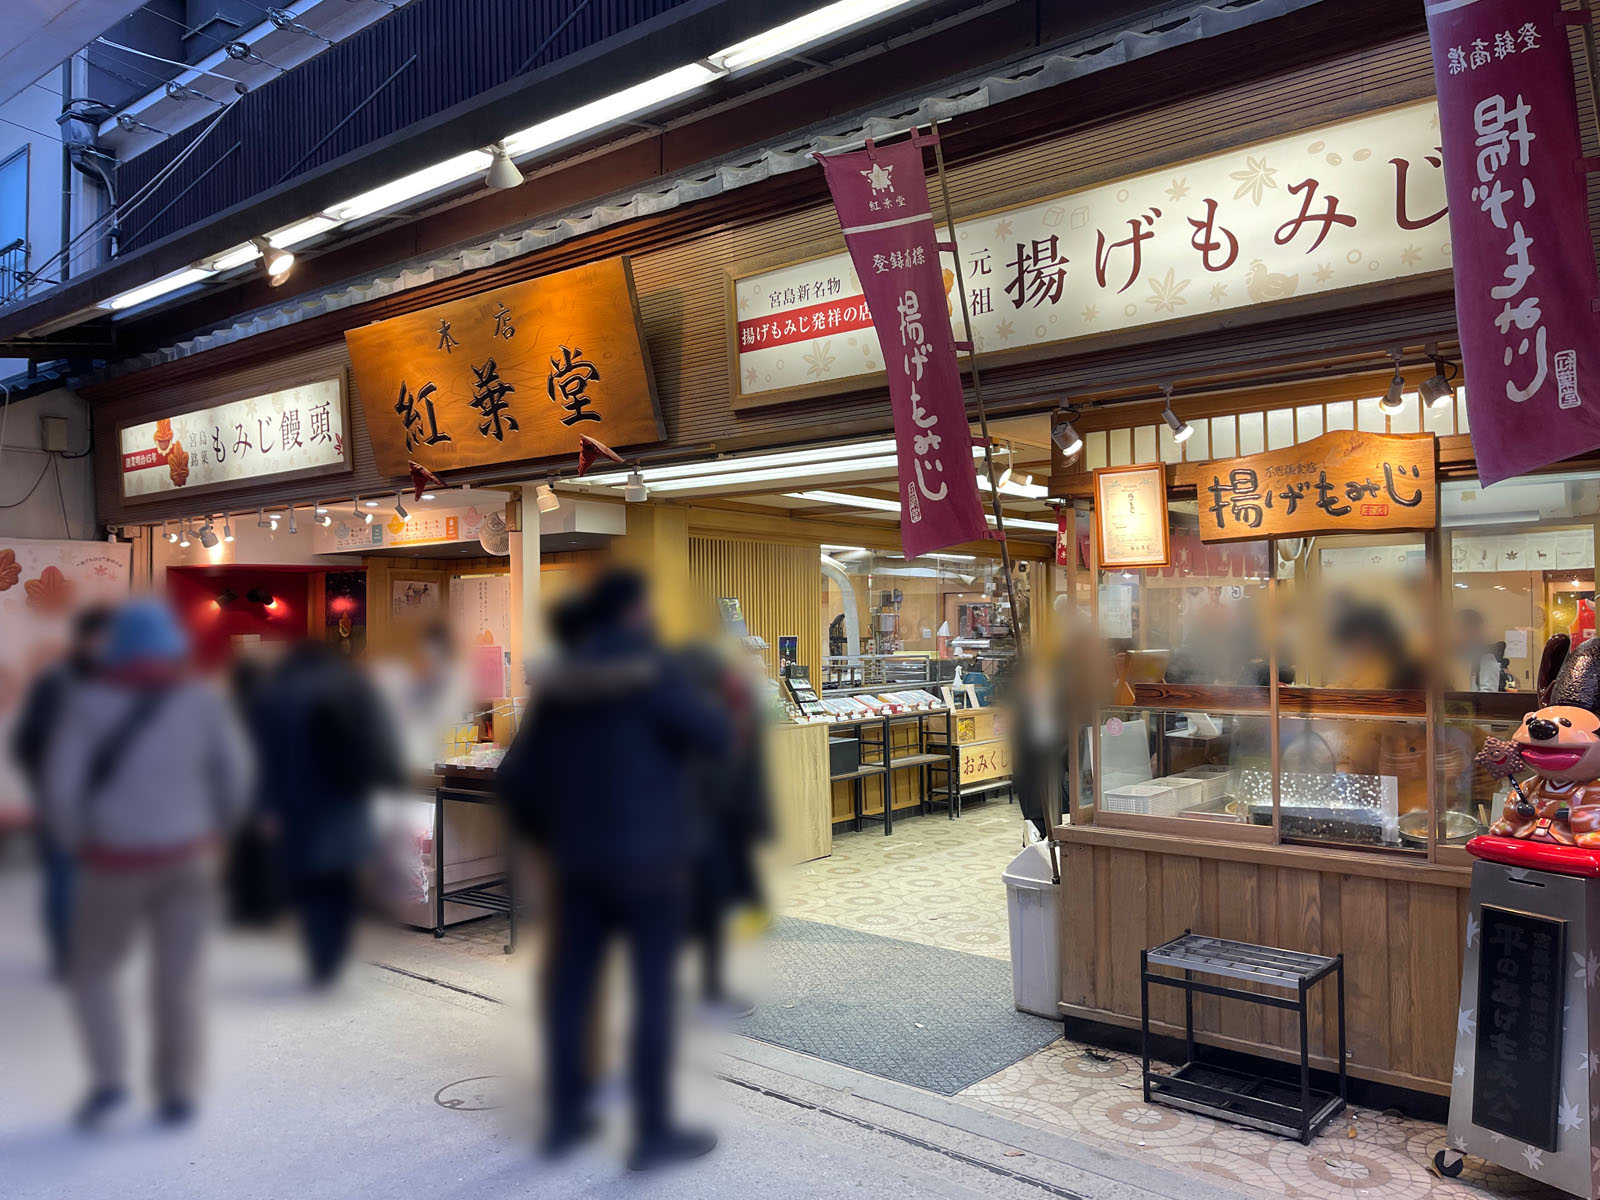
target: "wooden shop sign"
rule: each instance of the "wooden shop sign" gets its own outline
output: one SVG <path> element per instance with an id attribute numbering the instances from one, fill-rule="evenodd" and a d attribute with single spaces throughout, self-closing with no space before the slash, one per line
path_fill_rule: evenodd
<path id="1" fill-rule="evenodd" d="M 1432 434 L 1386 435 L 1339 430 L 1282 450 L 1197 464 L 1195 472 L 1202 542 L 1216 542 L 1343 533 L 1384 533 L 1433 529 L 1436 521 L 1436 440 Z"/>
<path id="2" fill-rule="evenodd" d="M 375 457 L 382 474 L 405 475 L 412 460 L 437 472 L 575 453 L 583 433 L 615 448 L 663 440 L 664 434 L 629 261 L 618 257 L 486 292 L 347 331 L 345 335 Z"/>

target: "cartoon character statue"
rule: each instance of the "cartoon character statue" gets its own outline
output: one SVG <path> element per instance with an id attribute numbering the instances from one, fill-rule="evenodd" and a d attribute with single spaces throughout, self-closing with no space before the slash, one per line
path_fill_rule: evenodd
<path id="1" fill-rule="evenodd" d="M 1548 641 L 1540 664 L 1538 697 L 1542 706 L 1523 720 L 1508 747 L 1486 749 L 1485 753 L 1497 753 L 1497 762 L 1509 767 L 1508 774 L 1521 765 L 1533 771 L 1533 778 L 1514 785 L 1500 818 L 1491 828 L 1492 835 L 1600 850 L 1600 715 L 1600 638 L 1591 638 L 1572 651 L 1569 636 L 1560 633 Z"/>

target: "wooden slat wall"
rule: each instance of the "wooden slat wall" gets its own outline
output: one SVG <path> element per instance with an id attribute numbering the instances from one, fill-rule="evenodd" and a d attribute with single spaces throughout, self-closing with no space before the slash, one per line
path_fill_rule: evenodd
<path id="1" fill-rule="evenodd" d="M 692 596 L 713 602 L 720 597 L 739 597 L 748 630 L 769 642 L 768 663 L 776 671 L 779 636 L 796 635 L 798 662 L 810 666 L 813 679 L 820 678 L 821 644 L 821 574 L 818 566 L 820 547 L 766 542 L 735 538 L 691 535 L 688 540 L 688 575 Z"/>
<path id="2" fill-rule="evenodd" d="M 1341 872 L 1336 864 L 1272 865 L 1184 853 L 1179 842 L 1169 850 L 1147 851 L 1072 839 L 1062 846 L 1061 931 L 1064 1011 L 1071 1015 L 1136 1025 L 1140 1012 L 1139 953 L 1188 930 L 1346 958 L 1346 1042 L 1352 1075 L 1444 1095 L 1450 1087 L 1467 909 L 1465 874 L 1440 873 L 1439 883 Z M 1203 996 L 1195 1003 L 1196 1029 L 1205 1033 L 1201 1040 L 1257 1054 L 1264 1047 L 1297 1054 L 1298 1032 L 1293 1013 Z M 1309 1015 L 1313 1063 L 1332 1070 L 1338 1045 L 1332 982 L 1315 989 Z M 1184 1020 L 1181 992 L 1151 988 L 1151 1019 L 1180 1036 Z"/>

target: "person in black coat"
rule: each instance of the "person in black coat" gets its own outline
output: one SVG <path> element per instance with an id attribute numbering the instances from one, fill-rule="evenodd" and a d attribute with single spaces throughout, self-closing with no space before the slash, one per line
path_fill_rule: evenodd
<path id="1" fill-rule="evenodd" d="M 549 1121 L 544 1150 L 558 1157 L 595 1131 L 586 1058 L 597 980 L 606 945 L 614 934 L 626 940 L 634 998 L 630 1066 L 635 1143 L 628 1165 L 639 1170 L 699 1156 L 715 1147 L 714 1135 L 678 1128 L 670 1113 L 674 972 L 686 915 L 689 870 L 697 852 L 699 828 L 686 784 L 685 757 L 692 752 L 721 753 L 729 740 L 726 717 L 697 690 L 654 638 L 643 580 L 619 571 L 604 577 L 584 596 L 560 607 L 553 623 L 560 654 L 536 674 L 526 720 L 500 768 L 497 785 L 514 828 L 543 851 L 551 872 L 552 916 L 545 984 Z"/>
<path id="2" fill-rule="evenodd" d="M 73 620 L 70 649 L 63 660 L 38 676 L 27 691 L 10 741 L 13 760 L 26 781 L 35 804 L 35 827 L 41 870 L 41 911 L 51 976 L 58 980 L 65 978 L 68 943 L 72 920 L 75 865 L 71 854 L 54 840 L 41 816 L 42 778 L 50 744 L 62 725 L 61 716 L 71 691 L 93 673 L 111 622 L 112 610 L 101 605 L 83 609 Z"/>
<path id="3" fill-rule="evenodd" d="M 321 987 L 336 980 L 350 947 L 358 905 L 360 872 L 372 848 L 371 801 L 375 789 L 401 783 L 400 757 L 392 725 L 380 700 L 365 675 L 322 642 L 306 641 L 294 647 L 256 693 L 250 725 L 260 765 L 259 802 L 272 832 L 289 897 L 298 913 L 311 981 Z"/>

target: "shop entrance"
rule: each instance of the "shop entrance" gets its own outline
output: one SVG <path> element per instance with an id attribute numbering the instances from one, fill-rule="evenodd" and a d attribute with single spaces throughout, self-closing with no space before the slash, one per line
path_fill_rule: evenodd
<path id="1" fill-rule="evenodd" d="M 1058 1024 L 1014 1009 L 1005 870 L 1024 847 L 1024 824 L 1013 762 L 1012 699 L 1019 675 L 1019 646 L 1042 636 L 1055 595 L 1054 512 L 1043 502 L 1049 455 L 1048 420 L 997 422 L 1006 516 L 1016 573 L 1014 612 L 997 541 L 974 542 L 910 561 L 901 554 L 894 443 L 889 439 L 778 452 L 642 471 L 649 499 L 629 505 L 629 532 L 679 529 L 687 555 L 687 590 L 660 571 L 657 590 L 663 624 L 734 640 L 769 699 L 769 786 L 778 830 L 767 885 L 773 918 L 755 958 L 761 967 L 733 978 L 756 1007 L 736 1028 L 754 1038 L 952 1095 L 1058 1037 Z M 573 490 L 622 496 L 628 472 L 594 476 Z"/>

